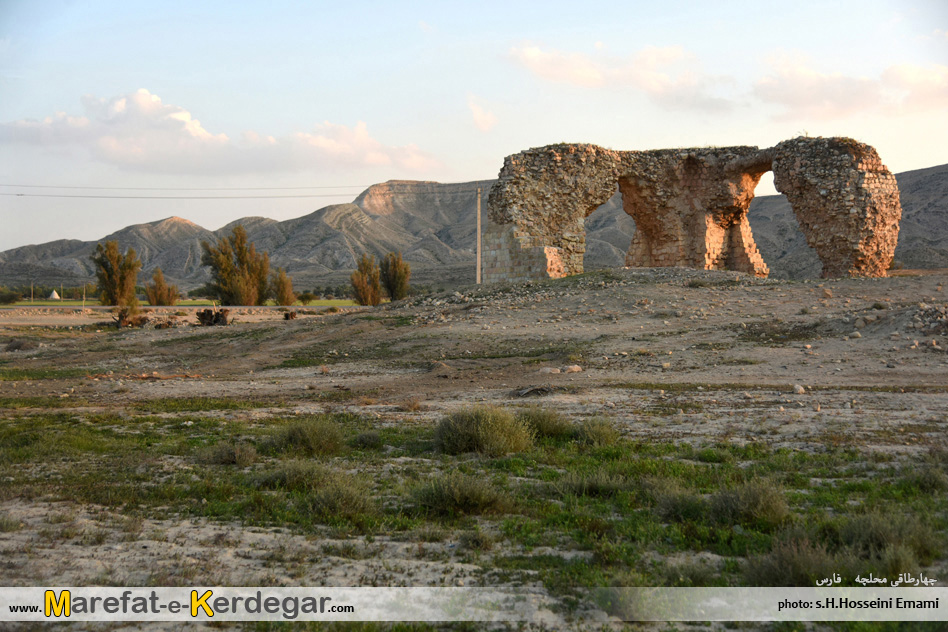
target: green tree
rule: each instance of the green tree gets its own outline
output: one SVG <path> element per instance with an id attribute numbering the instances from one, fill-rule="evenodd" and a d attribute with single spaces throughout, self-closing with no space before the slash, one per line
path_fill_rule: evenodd
<path id="1" fill-rule="evenodd" d="M 350 279 L 356 302 L 362 305 L 377 306 L 381 301 L 380 271 L 374 257 L 364 253 L 356 270 L 352 274 Z"/>
<path id="2" fill-rule="evenodd" d="M 0 304 L 12 304 L 17 302 L 22 299 L 22 294 L 18 292 L 11 291 L 4 287 L 0 286 Z"/>
<path id="3" fill-rule="evenodd" d="M 152 283 L 146 283 L 144 290 L 150 304 L 154 306 L 172 306 L 177 303 L 179 296 L 179 291 L 177 285 L 168 285 L 165 280 L 162 270 L 158 267 L 156 268 L 152 278 Z"/>
<path id="4" fill-rule="evenodd" d="M 403 299 L 408 295 L 409 289 L 409 281 L 411 273 L 410 265 L 402 259 L 401 253 L 391 252 L 381 260 L 380 268 L 381 282 L 392 301 Z"/>
<path id="5" fill-rule="evenodd" d="M 278 271 L 274 274 L 272 283 L 273 289 L 273 293 L 275 300 L 278 305 L 285 306 L 293 305 L 296 301 L 296 296 L 293 290 L 292 281 L 283 268 L 278 268 Z"/>
<path id="6" fill-rule="evenodd" d="M 108 241 L 103 244 L 97 244 L 96 249 L 91 259 L 96 267 L 97 289 L 100 294 L 100 302 L 104 305 L 111 305 L 129 308 L 133 311 L 139 305 L 134 292 L 138 273 L 142 265 L 134 249 L 129 248 L 124 255 L 120 252 L 117 241 Z"/>
<path id="7" fill-rule="evenodd" d="M 317 299 L 316 295 L 309 291 L 304 291 L 306 292 L 301 293 L 298 297 L 300 301 L 303 305 L 307 305 Z"/>
<path id="8" fill-rule="evenodd" d="M 269 256 L 266 252 L 258 254 L 253 243 L 248 241 L 246 232 L 241 224 L 234 227 L 230 237 L 219 239 L 215 247 L 207 242 L 202 242 L 203 251 L 202 264 L 211 267 L 213 281 L 208 284 L 222 305 L 263 305 L 267 299 L 269 287 Z"/>

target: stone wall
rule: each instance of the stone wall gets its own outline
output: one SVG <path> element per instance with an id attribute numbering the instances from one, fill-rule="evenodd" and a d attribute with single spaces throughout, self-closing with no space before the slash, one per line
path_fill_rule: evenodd
<path id="1" fill-rule="evenodd" d="M 584 219 L 619 189 L 625 211 L 636 221 L 636 230 L 625 261 L 631 266 L 681 266 L 705 269 L 728 269 L 766 277 L 768 270 L 753 240 L 746 214 L 761 175 L 773 168 L 778 189 L 787 194 L 808 239 L 824 263 L 824 276 L 883 276 L 893 256 L 901 212 L 895 181 L 871 147 L 846 139 L 798 138 L 764 150 L 749 146 L 645 151 L 615 151 L 587 144 L 561 144 L 527 150 L 508 157 L 488 198 L 489 227 L 485 235 L 484 280 L 490 282 L 559 277 L 583 272 L 585 245 Z"/>
<path id="2" fill-rule="evenodd" d="M 892 261 L 898 238 L 901 209 L 896 179 L 882 163 L 875 149 L 865 144 L 847 138 L 811 138 L 801 137 L 779 143 L 774 149 L 773 167 L 775 188 L 787 196 L 808 243 L 817 253 L 823 265 L 822 277 L 860 276 L 865 277 L 884 276 Z"/>

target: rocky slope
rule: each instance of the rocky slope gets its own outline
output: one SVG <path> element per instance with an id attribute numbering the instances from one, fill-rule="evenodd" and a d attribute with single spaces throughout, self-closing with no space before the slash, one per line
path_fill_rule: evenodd
<path id="1" fill-rule="evenodd" d="M 331 205 L 298 218 L 280 222 L 262 217 L 241 218 L 213 232 L 179 217 L 127 227 L 101 239 L 118 241 L 122 248 L 134 247 L 143 262 L 142 280 L 160 266 L 168 278 L 186 288 L 207 282 L 207 271 L 200 266 L 201 243 L 228 234 L 237 223 L 244 225 L 258 249 L 270 252 L 272 265 L 287 268 L 299 290 L 319 284 L 344 282 L 363 251 L 378 255 L 400 250 L 413 267 L 413 280 L 438 286 L 473 282 L 476 188 L 482 188 L 482 209 L 486 223 L 486 198 L 493 180 L 451 184 L 410 181 L 391 181 L 371 186 L 350 204 Z M 898 175 L 904 216 L 895 261 L 909 268 L 948 268 L 948 164 Z M 813 278 L 820 274 L 820 262 L 805 241 L 784 196 L 765 196 L 754 199 L 748 212 L 755 239 L 775 278 Z M 89 258 L 97 242 L 59 240 L 43 244 L 25 246 L 0 253 L 0 284 L 42 283 L 76 285 L 92 279 L 92 267 Z M 586 269 L 621 266 L 635 229 L 633 220 L 623 212 L 618 194 L 586 219 L 587 240 Z"/>

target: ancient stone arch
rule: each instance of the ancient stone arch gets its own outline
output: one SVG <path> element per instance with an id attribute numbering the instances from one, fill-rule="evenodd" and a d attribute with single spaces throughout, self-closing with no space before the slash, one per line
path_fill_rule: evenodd
<path id="1" fill-rule="evenodd" d="M 891 263 L 897 241 L 901 209 L 896 181 L 872 147 L 850 139 L 799 137 L 763 150 L 749 146 L 641 151 L 615 151 L 589 144 L 560 144 L 527 150 L 508 157 L 488 197 L 489 226 L 484 237 L 484 281 L 491 282 L 560 277 L 582 272 L 585 247 L 584 219 L 619 190 L 624 210 L 636 221 L 636 231 L 626 257 L 626 265 L 646 267 L 682 266 L 703 269 L 728 269 L 766 277 L 769 271 L 754 242 L 747 214 L 757 184 L 764 173 L 773 170 L 776 188 L 787 196 L 807 241 L 823 262 L 823 276 L 883 276 Z"/>

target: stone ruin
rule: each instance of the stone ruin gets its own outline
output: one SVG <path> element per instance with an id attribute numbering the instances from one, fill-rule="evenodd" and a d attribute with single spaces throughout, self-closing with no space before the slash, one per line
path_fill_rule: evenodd
<path id="1" fill-rule="evenodd" d="M 680 266 L 702 269 L 733 270 L 764 277 L 770 273 L 755 244 L 747 215 L 756 185 L 764 173 L 773 170 L 775 187 L 787 196 L 806 239 L 823 263 L 822 277 L 884 277 L 892 261 L 898 235 L 901 212 L 897 182 L 871 146 L 846 138 L 820 138 L 798 137 L 764 150 L 749 146 L 641 151 L 615 151 L 589 144 L 560 144 L 527 150 L 508 157 L 488 198 L 489 225 L 484 237 L 484 282 L 497 282 L 560 277 L 582 273 L 585 248 L 585 218 L 619 191 L 624 209 L 635 221 L 636 229 L 626 257 L 626 265 L 638 267 Z"/>

